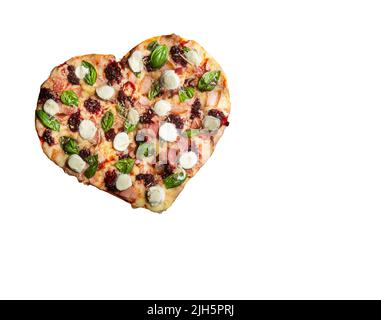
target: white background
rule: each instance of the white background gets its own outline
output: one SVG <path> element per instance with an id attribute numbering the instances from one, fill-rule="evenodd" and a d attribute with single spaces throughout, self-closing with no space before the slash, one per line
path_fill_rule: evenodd
<path id="1" fill-rule="evenodd" d="M 381 23 L 379 2 L 375 1 L 143 1 L 13 1 L 3 3 L 0 13 L 1 45 L 0 94 L 1 98 L 0 251 L 0 298 L 153 298 L 243 299 L 291 298 L 381 298 L 381 154 L 380 150 L 381 116 Z M 157 215 L 141 209 L 135 211 L 119 199 L 78 183 L 50 162 L 41 151 L 34 127 L 34 110 L 40 84 L 48 77 L 51 68 L 76 55 L 90 53 L 114 53 L 119 59 L 131 48 L 148 37 L 173 32 L 198 41 L 220 62 L 228 76 L 232 101 L 231 122 L 214 155 L 165 214 Z"/>

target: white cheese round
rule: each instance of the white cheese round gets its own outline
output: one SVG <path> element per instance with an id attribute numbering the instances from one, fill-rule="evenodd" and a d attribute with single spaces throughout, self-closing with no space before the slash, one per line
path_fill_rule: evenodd
<path id="1" fill-rule="evenodd" d="M 84 169 L 86 165 L 86 163 L 79 155 L 75 154 L 72 154 L 68 159 L 68 166 L 74 171 L 78 173 L 81 173 Z"/>
<path id="2" fill-rule="evenodd" d="M 116 182 L 116 188 L 120 191 L 126 190 L 127 189 L 132 186 L 132 181 L 130 175 L 126 174 L 120 174 L 117 179 Z"/>
<path id="3" fill-rule="evenodd" d="M 197 154 L 196 153 L 192 151 L 187 151 L 189 152 L 184 152 L 179 158 L 179 162 L 180 166 L 184 169 L 190 169 L 193 167 L 194 167 L 198 160 Z"/>
<path id="4" fill-rule="evenodd" d="M 135 125 L 139 122 L 140 116 L 138 112 L 135 108 L 131 108 L 128 113 L 128 122 L 133 125 Z"/>
<path id="5" fill-rule="evenodd" d="M 143 62 L 142 60 L 143 56 L 141 52 L 139 51 L 134 51 L 128 59 L 128 62 L 130 67 L 133 72 L 137 73 L 142 71 L 143 69 Z"/>
<path id="6" fill-rule="evenodd" d="M 78 65 L 80 66 L 77 66 L 75 70 L 75 74 L 78 78 L 82 80 L 82 78 L 83 80 L 88 73 L 89 73 L 89 69 L 86 67 L 82 65 Z"/>
<path id="7" fill-rule="evenodd" d="M 187 52 L 185 52 L 185 56 L 188 61 L 192 64 L 196 66 L 199 66 L 201 64 L 202 60 L 201 56 L 200 56 L 196 50 L 190 50 Z"/>
<path id="8" fill-rule="evenodd" d="M 52 99 L 48 99 L 43 106 L 43 110 L 49 115 L 54 116 L 59 110 L 59 106 L 57 102 L 56 102 Z"/>
<path id="9" fill-rule="evenodd" d="M 115 89 L 111 86 L 107 85 L 103 85 L 103 86 L 96 88 L 96 92 L 99 97 L 104 100 L 110 100 L 113 96 L 115 93 Z"/>
<path id="10" fill-rule="evenodd" d="M 208 130 L 211 131 L 213 131 L 219 128 L 221 124 L 221 122 L 218 118 L 211 116 L 208 115 L 204 118 L 203 123 L 203 127 Z"/>
<path id="11" fill-rule="evenodd" d="M 166 115 L 171 109 L 171 105 L 168 101 L 162 100 L 160 100 L 156 102 L 153 108 L 153 109 L 157 115 L 162 116 Z"/>
<path id="12" fill-rule="evenodd" d="M 151 206 L 156 206 L 160 204 L 164 201 L 165 197 L 165 190 L 160 186 L 153 186 L 149 188 L 147 192 L 147 198 Z"/>
<path id="13" fill-rule="evenodd" d="M 86 140 L 89 140 L 93 138 L 94 137 L 97 130 L 97 129 L 94 123 L 90 120 L 82 120 L 79 126 L 79 133 L 82 138 Z"/>
<path id="14" fill-rule="evenodd" d="M 165 70 L 161 77 L 161 81 L 164 88 L 171 90 L 177 89 L 180 85 L 180 79 L 174 70 L 167 70 L 166 72 Z"/>
<path id="15" fill-rule="evenodd" d="M 161 139 L 165 141 L 172 142 L 176 141 L 178 134 L 177 130 L 174 124 L 170 123 L 165 123 L 161 125 L 159 129 L 159 135 Z"/>
<path id="16" fill-rule="evenodd" d="M 125 151 L 130 143 L 129 138 L 126 132 L 121 132 L 116 135 L 113 142 L 113 147 L 118 151 Z"/>

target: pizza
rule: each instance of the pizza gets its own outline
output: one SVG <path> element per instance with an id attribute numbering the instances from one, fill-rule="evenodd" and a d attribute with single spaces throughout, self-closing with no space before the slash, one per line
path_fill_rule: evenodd
<path id="1" fill-rule="evenodd" d="M 69 174 L 74 176 L 82 183 L 89 184 L 129 202 L 133 208 L 143 207 L 155 212 L 161 212 L 169 208 L 189 180 L 191 180 L 212 154 L 218 141 L 229 124 L 230 100 L 226 77 L 220 65 L 196 42 L 173 34 L 151 38 L 134 47 L 119 61 L 112 55 L 91 54 L 75 57 L 54 68 L 49 77 L 41 86 L 36 109 L 35 124 L 42 148 L 47 157 Z"/>

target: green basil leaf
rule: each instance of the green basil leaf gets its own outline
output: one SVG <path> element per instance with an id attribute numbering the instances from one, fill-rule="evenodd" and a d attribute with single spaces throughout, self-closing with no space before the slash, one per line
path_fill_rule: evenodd
<path id="1" fill-rule="evenodd" d="M 186 137 L 191 138 L 198 135 L 200 132 L 200 130 L 198 129 L 188 129 L 184 131 L 184 133 Z"/>
<path id="2" fill-rule="evenodd" d="M 166 62 L 168 58 L 168 47 L 165 45 L 157 45 L 150 55 L 150 66 L 155 69 L 161 68 Z"/>
<path id="3" fill-rule="evenodd" d="M 111 129 L 112 126 L 114 122 L 114 116 L 112 112 L 111 111 L 107 111 L 104 115 L 101 120 L 101 125 L 104 132 L 106 132 Z"/>
<path id="4" fill-rule="evenodd" d="M 79 148 L 77 143 L 76 140 L 70 137 L 66 136 L 62 136 L 60 139 L 60 142 L 61 146 L 65 153 L 70 155 L 73 154 L 78 154 L 79 152 Z"/>
<path id="5" fill-rule="evenodd" d="M 127 133 L 129 133 L 135 130 L 137 126 L 133 124 L 129 123 L 129 122 L 127 119 L 124 124 L 124 131 Z"/>
<path id="6" fill-rule="evenodd" d="M 118 169 L 121 173 L 126 174 L 130 173 L 132 171 L 135 161 L 134 159 L 130 158 L 125 158 L 117 161 L 114 166 Z"/>
<path id="7" fill-rule="evenodd" d="M 198 89 L 201 91 L 209 91 L 213 90 L 216 86 L 220 77 L 221 71 L 211 71 L 204 73 L 202 77 L 199 80 L 198 85 Z"/>
<path id="8" fill-rule="evenodd" d="M 93 155 L 88 157 L 84 160 L 89 164 L 89 166 L 85 171 L 84 173 L 85 177 L 89 179 L 94 176 L 98 168 L 98 155 Z"/>
<path id="9" fill-rule="evenodd" d="M 123 104 L 119 102 L 118 102 L 116 106 L 116 109 L 118 113 L 119 114 L 123 117 L 126 118 L 128 114 L 127 110 Z"/>
<path id="10" fill-rule="evenodd" d="M 185 100 L 190 99 L 194 96 L 195 89 L 191 87 L 186 87 L 184 88 L 180 88 L 179 93 L 178 92 L 180 102 L 184 102 Z"/>
<path id="11" fill-rule="evenodd" d="M 148 98 L 149 100 L 153 100 L 155 97 L 159 95 L 161 87 L 160 89 L 160 83 L 159 81 L 155 81 L 152 85 L 150 90 L 148 94 Z"/>
<path id="12" fill-rule="evenodd" d="M 186 53 L 190 51 L 191 51 L 191 49 L 185 46 L 183 46 L 183 51 Z"/>
<path id="13" fill-rule="evenodd" d="M 163 180 L 165 187 L 168 189 L 180 186 L 186 179 L 187 178 L 187 174 L 183 172 L 179 172 L 181 173 L 174 173 L 170 175 Z"/>
<path id="14" fill-rule="evenodd" d="M 84 78 L 84 81 L 89 85 L 94 85 L 97 79 L 97 72 L 94 66 L 90 63 L 86 61 L 82 61 L 82 66 L 86 67 L 89 71 Z"/>
<path id="15" fill-rule="evenodd" d="M 155 41 L 150 42 L 147 47 L 148 50 L 151 51 L 153 50 L 157 47 L 158 43 L 155 39 Z"/>
<path id="16" fill-rule="evenodd" d="M 140 144 L 137 150 L 136 155 L 137 159 L 142 160 L 143 160 L 147 157 L 153 156 L 156 152 L 155 148 L 155 144 L 152 142 L 146 142 L 141 144 Z"/>
<path id="17" fill-rule="evenodd" d="M 66 90 L 61 94 L 60 98 L 63 104 L 70 106 L 78 106 L 78 97 L 74 91 L 70 90 Z"/>
<path id="18" fill-rule="evenodd" d="M 56 119 L 54 117 L 50 116 L 44 111 L 41 109 L 36 111 L 36 115 L 43 125 L 48 128 L 54 131 L 59 131 L 60 129 L 60 122 Z"/>

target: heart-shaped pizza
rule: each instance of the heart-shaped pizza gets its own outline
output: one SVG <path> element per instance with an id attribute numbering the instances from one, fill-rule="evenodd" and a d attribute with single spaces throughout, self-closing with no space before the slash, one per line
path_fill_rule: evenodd
<path id="1" fill-rule="evenodd" d="M 48 79 L 42 84 L 38 99 L 35 124 L 44 153 L 67 173 L 76 176 L 79 181 L 108 192 L 130 203 L 134 208 L 143 207 L 156 212 L 166 210 L 174 201 L 185 185 L 197 172 L 210 156 L 229 122 L 230 102 L 226 77 L 219 64 L 196 42 L 186 40 L 176 35 L 167 35 L 148 39 L 131 50 L 118 62 L 114 56 L 93 54 L 75 57 L 53 69 Z"/>

